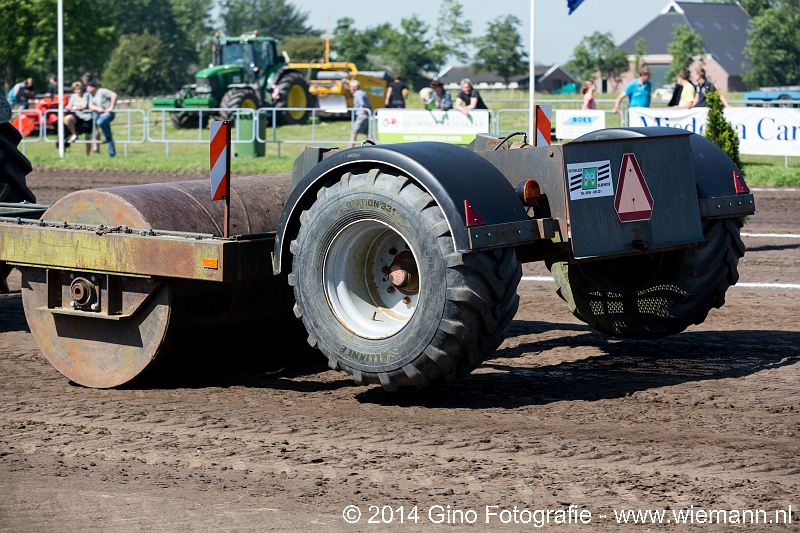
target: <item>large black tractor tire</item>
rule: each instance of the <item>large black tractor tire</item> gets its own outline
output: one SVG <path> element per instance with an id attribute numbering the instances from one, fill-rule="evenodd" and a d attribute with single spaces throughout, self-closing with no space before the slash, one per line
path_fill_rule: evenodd
<path id="1" fill-rule="evenodd" d="M 7 202 L 14 203 L 26 201 L 32 203 L 36 202 L 35 196 L 26 184 L 26 175 L 32 171 L 32 167 L 28 159 L 19 151 L 18 146 L 22 138 L 19 132 L 9 123 L 1 123 L 0 128 L 0 202 Z M 3 262 L 0 262 L 0 292 L 7 293 L 8 289 L 6 278 L 12 269 Z"/>
<path id="2" fill-rule="evenodd" d="M 35 203 L 35 196 L 26 184 L 26 175 L 32 171 L 32 166 L 28 159 L 19 151 L 18 146 L 22 138 L 19 132 L 9 123 L 2 123 L 0 127 L 0 202 L 26 202 Z"/>
<path id="3" fill-rule="evenodd" d="M 703 323 L 711 309 L 722 307 L 727 289 L 738 281 L 738 261 L 746 251 L 740 236 L 742 219 L 732 218 L 721 220 L 704 220 L 703 225 L 705 241 L 692 248 L 633 257 L 575 264 L 557 262 L 549 265 L 555 281 L 557 292 L 567 303 L 573 314 L 601 333 L 617 337 L 640 339 L 653 339 L 681 332 L 690 325 Z"/>
<path id="4" fill-rule="evenodd" d="M 309 336 L 307 341 L 327 355 L 330 368 L 350 373 L 357 384 L 380 383 L 386 390 L 419 389 L 454 380 L 476 368 L 501 344 L 520 301 L 516 291 L 522 272 L 513 249 L 467 254 L 456 253 L 448 225 L 438 204 L 412 180 L 375 169 L 365 169 L 336 178 L 320 189 L 314 202 L 301 213 L 299 230 L 289 246 L 293 255 L 290 282 L 295 292 L 295 314 L 302 319 Z M 393 284 L 388 273 L 398 267 L 409 275 L 405 286 Z"/>
<path id="5" fill-rule="evenodd" d="M 198 129 L 200 121 L 199 117 L 199 113 L 195 112 L 182 111 L 180 112 L 173 112 L 170 116 L 171 123 L 178 129 Z M 206 128 L 210 119 L 210 115 L 204 113 L 201 127 Z"/>
<path id="6" fill-rule="evenodd" d="M 197 129 L 200 125 L 200 113 L 195 110 L 191 111 L 181 111 L 170 113 L 170 119 L 173 126 L 179 129 Z M 203 113 L 202 122 L 202 127 L 206 128 L 211 117 L 208 113 Z M 184 98 L 186 93 L 184 89 L 180 89 L 175 95 L 176 99 L 180 101 Z"/>
<path id="7" fill-rule="evenodd" d="M 259 107 L 259 99 L 254 90 L 250 88 L 235 88 L 229 90 L 224 94 L 220 104 L 221 108 L 247 109 L 252 110 L 254 114 Z M 218 115 L 218 120 L 235 120 L 236 116 L 236 111 L 220 111 Z"/>
<path id="8" fill-rule="evenodd" d="M 288 72 L 281 77 L 273 90 L 273 106 L 276 108 L 307 108 L 312 107 L 312 98 L 309 92 L 308 85 L 301 73 L 297 72 Z M 311 112 L 308 110 L 296 110 L 294 111 L 283 111 L 277 112 L 277 117 L 278 125 L 301 125 L 307 123 Z"/>

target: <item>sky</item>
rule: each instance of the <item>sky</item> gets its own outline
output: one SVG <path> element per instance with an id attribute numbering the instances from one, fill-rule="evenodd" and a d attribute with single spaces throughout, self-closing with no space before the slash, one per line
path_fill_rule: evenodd
<path id="1" fill-rule="evenodd" d="M 585 0 L 572 15 L 568 15 L 567 0 L 504 0 L 494 3 L 483 0 L 461 0 L 465 16 L 472 21 L 473 36 L 483 35 L 490 20 L 510 14 L 516 15 L 523 23 L 519 30 L 524 42 L 524 48 L 528 50 L 530 10 L 531 1 L 535 1 L 535 43 L 534 56 L 537 64 L 566 63 L 583 37 L 596 31 L 612 33 L 616 43 L 621 43 L 659 14 L 670 0 Z M 337 19 L 347 17 L 354 19 L 356 28 L 362 29 L 388 22 L 398 28 L 400 19 L 416 15 L 432 26 L 436 26 L 441 0 L 381 0 L 372 2 L 347 0 L 292 0 L 301 10 L 309 13 L 309 25 L 322 30 L 326 28 L 328 17 L 333 28 Z"/>

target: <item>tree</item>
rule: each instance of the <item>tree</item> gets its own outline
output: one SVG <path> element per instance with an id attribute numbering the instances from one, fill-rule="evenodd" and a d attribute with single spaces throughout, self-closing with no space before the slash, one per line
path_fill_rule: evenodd
<path id="1" fill-rule="evenodd" d="M 132 34 L 123 36 L 120 40 L 119 45 L 111 55 L 103 74 L 104 85 L 118 93 L 131 96 L 144 96 L 161 93 L 170 89 L 171 83 L 169 72 L 170 56 L 166 47 L 158 36 L 145 32 L 141 34 Z"/>
<path id="2" fill-rule="evenodd" d="M 708 109 L 707 120 L 705 128 L 705 136 L 721 148 L 744 174 L 743 166 L 739 156 L 739 139 L 737 134 L 731 123 L 726 120 L 723 113 L 724 107 L 719 92 L 715 91 L 711 91 L 706 94 L 706 100 Z"/>
<path id="3" fill-rule="evenodd" d="M 439 41 L 450 51 L 449 55 L 461 62 L 466 62 L 468 58 L 467 48 L 471 43 L 472 22 L 464 16 L 462 3 L 458 0 L 443 0 L 440 9 L 436 32 Z"/>
<path id="4" fill-rule="evenodd" d="M 318 61 L 324 59 L 325 53 L 325 41 L 323 38 L 311 36 L 302 36 L 300 37 L 286 37 L 280 41 L 279 50 L 286 51 L 292 62 L 309 62 Z"/>
<path id="5" fill-rule="evenodd" d="M 379 49 L 379 53 L 393 72 L 408 77 L 416 77 L 422 72 L 438 71 L 442 66 L 449 52 L 446 46 L 440 41 L 433 42 L 427 37 L 430 27 L 415 15 L 409 18 L 402 19 L 400 25 L 400 31 L 388 31 L 383 37 Z"/>
<path id="6" fill-rule="evenodd" d="M 673 56 L 671 69 L 667 74 L 667 80 L 673 80 L 682 69 L 688 69 L 693 61 L 695 56 L 702 56 L 703 52 L 703 40 L 697 32 L 690 28 L 688 24 L 674 25 L 673 39 L 667 48 L 669 54 Z"/>
<path id="7" fill-rule="evenodd" d="M 749 38 L 744 50 L 745 56 L 750 60 L 750 64 L 745 66 L 746 72 L 742 80 L 751 87 L 778 85 L 791 85 L 800 84 L 800 3 L 796 0 L 783 0 L 780 6 L 767 9 L 751 20 L 753 28 L 749 32 Z"/>
<path id="8" fill-rule="evenodd" d="M 0 27 L 5 28 L 0 34 L 0 65 L 3 71 L 5 90 L 24 76 L 33 76 L 40 87 L 45 81 L 48 73 L 56 71 L 57 61 L 57 9 L 56 0 L 0 0 Z M 116 44 L 117 34 L 114 25 L 114 3 L 110 0 L 98 0 L 90 3 L 64 2 L 64 13 L 65 76 L 67 80 L 76 79 L 85 70 L 99 70 Z"/>
<path id="9" fill-rule="evenodd" d="M 528 72 L 528 65 L 525 61 L 527 54 L 523 51 L 521 37 L 517 28 L 521 23 L 520 19 L 513 15 L 508 15 L 504 17 L 499 17 L 489 22 L 487 34 L 474 40 L 477 51 L 473 65 L 474 72 L 497 72 L 507 85 L 510 77 L 523 74 Z"/>
<path id="10" fill-rule="evenodd" d="M 582 80 L 593 79 L 598 71 L 603 79 L 618 79 L 621 73 L 626 72 L 629 68 L 627 56 L 624 51 L 617 49 L 611 33 L 604 33 L 597 32 L 585 37 L 573 51 L 573 58 L 566 64 L 568 71 L 576 74 Z"/>
<path id="11" fill-rule="evenodd" d="M 635 41 L 634 45 L 635 49 L 634 56 L 634 61 L 633 65 L 634 71 L 638 71 L 641 66 L 643 56 L 647 55 L 647 45 L 645 37 L 640 37 Z"/>
<path id="12" fill-rule="evenodd" d="M 160 40 L 170 55 L 169 69 L 170 85 L 177 86 L 185 83 L 194 72 L 199 61 L 199 53 L 202 45 L 209 37 L 210 30 L 207 23 L 208 15 L 211 5 L 211 0 L 127 0 L 123 3 L 117 3 L 116 26 L 121 35 L 142 35 L 146 32 Z"/>
<path id="13" fill-rule="evenodd" d="M 256 30 L 262 35 L 278 38 L 293 36 L 316 36 L 320 33 L 307 25 L 309 14 L 300 10 L 294 5 L 286 0 L 224 0 L 222 7 L 222 17 L 227 35 L 238 35 Z"/>
<path id="14" fill-rule="evenodd" d="M 375 56 L 383 38 L 396 31 L 388 23 L 361 31 L 354 28 L 355 21 L 350 18 L 337 19 L 337 24 L 333 32 L 333 45 L 337 53 L 337 59 L 341 61 L 347 61 L 355 63 L 360 69 L 369 70 L 376 68 L 369 56 Z"/>

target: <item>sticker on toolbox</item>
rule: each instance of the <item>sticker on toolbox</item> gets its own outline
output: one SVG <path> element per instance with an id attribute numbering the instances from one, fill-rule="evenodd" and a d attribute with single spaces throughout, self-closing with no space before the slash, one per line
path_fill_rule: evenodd
<path id="1" fill-rule="evenodd" d="M 567 164 L 567 175 L 569 187 L 570 200 L 576 200 L 609 196 L 614 196 L 614 188 L 611 173 L 611 166 L 609 160 L 601 161 Z"/>

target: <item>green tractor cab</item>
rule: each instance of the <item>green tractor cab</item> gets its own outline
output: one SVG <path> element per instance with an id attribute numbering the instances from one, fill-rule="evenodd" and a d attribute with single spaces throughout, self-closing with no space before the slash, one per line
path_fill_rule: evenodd
<path id="1" fill-rule="evenodd" d="M 154 98 L 152 107 L 164 109 L 184 108 L 188 110 L 171 112 L 171 121 L 177 128 L 190 128 L 205 127 L 212 115 L 203 113 L 201 125 L 201 114 L 189 109 L 224 108 L 229 110 L 216 112 L 213 117 L 222 120 L 232 119 L 236 112 L 229 109 L 257 109 L 266 107 L 287 108 L 310 108 L 311 98 L 306 81 L 301 73 L 289 67 L 285 57 L 277 52 L 278 41 L 268 37 L 259 37 L 257 32 L 237 37 L 215 37 L 212 42 L 213 63 L 208 67 L 197 72 L 194 83 L 185 86 L 176 92 L 174 97 Z M 279 125 L 307 123 L 310 112 L 306 110 L 288 110 L 277 113 L 276 120 Z"/>

